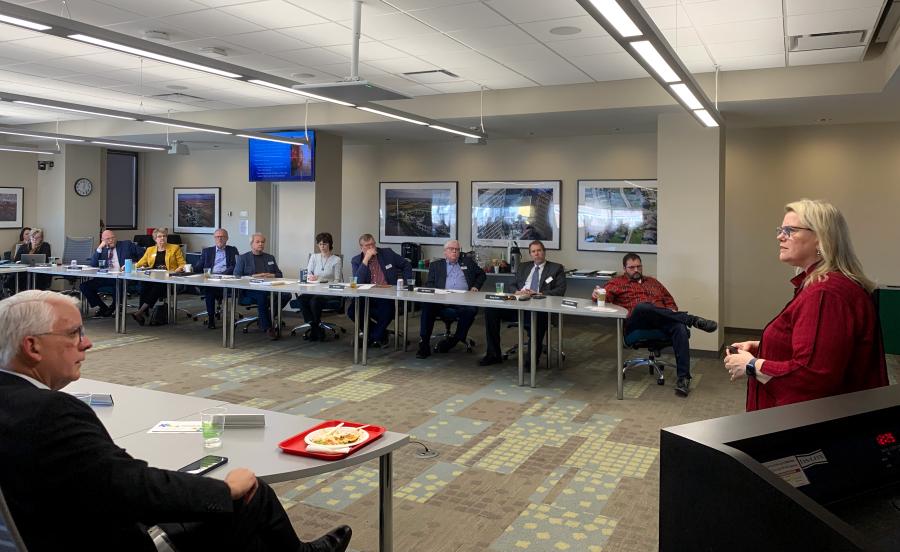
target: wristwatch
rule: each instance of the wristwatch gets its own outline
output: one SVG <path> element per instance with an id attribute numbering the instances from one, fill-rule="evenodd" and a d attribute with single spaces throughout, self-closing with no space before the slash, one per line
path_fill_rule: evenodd
<path id="1" fill-rule="evenodd" d="M 747 377 L 751 376 L 755 377 L 757 373 L 756 368 L 756 363 L 758 359 L 754 357 L 746 364 L 745 370 Z"/>

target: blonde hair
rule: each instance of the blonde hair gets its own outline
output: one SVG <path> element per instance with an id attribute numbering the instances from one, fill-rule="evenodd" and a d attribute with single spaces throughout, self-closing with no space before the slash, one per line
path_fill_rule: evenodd
<path id="1" fill-rule="evenodd" d="M 863 272 L 862 267 L 854 251 L 847 223 L 840 211 L 830 203 L 820 200 L 802 199 L 785 205 L 785 212 L 796 212 L 801 224 L 809 228 L 815 233 L 819 243 L 817 250 L 821 260 L 807 276 L 803 283 L 803 287 L 812 283 L 826 280 L 829 272 L 840 272 L 863 287 L 868 293 L 872 293 L 876 286 Z"/>
<path id="2" fill-rule="evenodd" d="M 155 239 L 158 235 L 162 234 L 160 235 L 168 236 L 168 228 L 166 227 L 161 227 L 163 228 L 158 228 L 154 229 L 153 234 L 153 238 Z"/>
<path id="3" fill-rule="evenodd" d="M 39 228 L 35 227 L 37 228 L 32 228 L 31 231 L 30 236 L 33 238 L 35 234 L 39 234 L 42 238 L 43 242 L 44 232 L 42 228 Z"/>

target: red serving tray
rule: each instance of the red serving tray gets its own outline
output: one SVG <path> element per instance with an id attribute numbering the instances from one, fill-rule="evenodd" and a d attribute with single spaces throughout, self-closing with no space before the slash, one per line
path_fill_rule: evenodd
<path id="1" fill-rule="evenodd" d="M 328 420 L 282 441 L 278 445 L 284 453 L 310 457 L 323 460 L 337 460 L 345 458 L 383 436 L 386 431 L 385 427 L 340 420 Z M 368 434 L 368 438 L 350 447 L 350 451 L 346 453 L 311 452 L 307 450 L 306 435 L 319 429 L 337 426 L 342 423 L 348 428 L 367 426 L 365 430 Z"/>

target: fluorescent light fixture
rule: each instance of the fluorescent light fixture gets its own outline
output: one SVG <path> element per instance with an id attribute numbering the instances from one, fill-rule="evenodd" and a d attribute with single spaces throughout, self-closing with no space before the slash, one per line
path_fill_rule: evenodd
<path id="1" fill-rule="evenodd" d="M 630 45 L 652 68 L 665 82 L 670 83 L 681 80 L 657 51 L 651 42 L 645 40 L 641 41 L 631 42 Z"/>
<path id="2" fill-rule="evenodd" d="M 395 119 L 411 123 L 418 125 L 427 126 L 428 123 L 420 121 L 406 117 L 383 111 L 367 107 L 358 106 L 357 109 Z"/>
<path id="3" fill-rule="evenodd" d="M 0 146 L 0 151 L 16 152 L 23 153 L 48 154 L 54 155 L 58 153 L 54 151 L 31 150 L 33 149 L 20 148 Z"/>
<path id="4" fill-rule="evenodd" d="M 706 109 L 700 109 L 698 110 L 694 110 L 693 113 L 705 126 L 710 127 L 718 127 L 719 125 Z"/>
<path id="5" fill-rule="evenodd" d="M 52 27 L 45 25 L 13 17 L 0 14 L 0 22 L 5 23 L 38 31 L 46 31 L 52 29 Z"/>
<path id="6" fill-rule="evenodd" d="M 261 80 L 253 79 L 246 82 L 274 89 L 307 97 L 348 107 L 356 107 L 355 104 L 319 95 L 285 86 Z"/>
<path id="7" fill-rule="evenodd" d="M 68 38 L 110 49 L 181 66 L 186 68 L 193 69 L 229 78 L 241 78 L 242 75 L 226 71 L 180 59 L 155 53 L 150 51 L 132 47 L 82 34 L 68 35 Z"/>
<path id="8" fill-rule="evenodd" d="M 32 134 L 21 132 L 17 132 L 4 130 L 0 130 L 0 134 L 37 138 L 38 139 L 42 139 L 63 141 L 74 142 L 83 142 L 86 140 L 75 138 L 67 138 L 49 135 L 42 135 Z"/>
<path id="9" fill-rule="evenodd" d="M 158 120 L 144 119 L 142 122 L 176 127 L 193 130 L 212 133 L 226 135 L 232 135 L 232 132 L 223 131 L 187 125 L 178 123 L 178 124 L 166 121 L 167 120 Z"/>
<path id="10" fill-rule="evenodd" d="M 476 139 L 482 138 L 482 136 L 453 129 L 437 125 L 429 124 L 428 126 L 431 128 L 459 135 Z"/>
<path id="11" fill-rule="evenodd" d="M 128 148 L 147 149 L 149 150 L 164 151 L 168 148 L 157 146 L 147 146 L 131 144 L 112 142 L 92 140 L 91 139 L 90 143 L 101 145 Z"/>
<path id="12" fill-rule="evenodd" d="M 13 103 L 22 104 L 26 105 L 59 110 L 70 112 L 74 112 L 93 115 L 135 121 L 135 118 L 100 112 L 87 110 L 64 107 L 36 102 L 21 100 L 13 100 Z"/>
<path id="13" fill-rule="evenodd" d="M 683 84 L 672 84 L 670 87 L 677 95 L 690 109 L 694 110 L 703 108 L 703 106 L 687 85 L 682 83 Z"/>
<path id="14" fill-rule="evenodd" d="M 236 134 L 236 136 L 251 139 L 261 140 L 273 142 L 289 144 L 294 145 L 302 145 L 307 142 L 299 142 L 295 140 L 285 139 L 274 137 L 266 137 L 258 136 L 243 134 Z"/>
<path id="15" fill-rule="evenodd" d="M 642 35 L 642 33 L 620 6 L 616 0 L 590 0 L 594 6 L 615 28 L 623 38 L 633 37 Z"/>

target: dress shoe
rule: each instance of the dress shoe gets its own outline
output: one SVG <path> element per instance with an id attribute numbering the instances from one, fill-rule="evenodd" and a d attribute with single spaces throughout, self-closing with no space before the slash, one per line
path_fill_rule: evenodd
<path id="1" fill-rule="evenodd" d="M 446 353 L 450 351 L 459 341 L 456 337 L 449 337 L 442 340 L 437 344 L 436 350 L 441 353 Z"/>
<path id="2" fill-rule="evenodd" d="M 132 317 L 140 326 L 144 326 L 146 322 L 146 319 L 143 313 L 135 312 L 136 313 L 132 313 Z"/>
<path id="3" fill-rule="evenodd" d="M 265 331 L 270 340 L 278 340 L 280 336 L 275 328 L 269 328 Z"/>
<path id="4" fill-rule="evenodd" d="M 420 359 L 424 359 L 429 357 L 431 353 L 428 341 L 424 340 L 419 343 L 418 349 L 416 353 L 416 358 Z"/>
<path id="5" fill-rule="evenodd" d="M 207 328 L 211 330 L 212 330 L 216 329 L 216 325 L 214 319 L 210 319 L 207 324 Z"/>
<path id="6" fill-rule="evenodd" d="M 344 552 L 348 546 L 352 536 L 352 531 L 350 527 L 346 525 L 342 525 L 332 530 L 316 540 L 304 543 L 298 548 L 298 552 Z"/>
<path id="7" fill-rule="evenodd" d="M 705 332 L 710 333 L 716 331 L 717 327 L 717 322 L 713 320 L 707 319 L 701 317 L 695 316 L 690 325 Z"/>
<path id="8" fill-rule="evenodd" d="M 690 391 L 691 378 L 679 377 L 676 382 L 675 389 L 675 393 L 680 396 L 687 397 Z"/>
<path id="9" fill-rule="evenodd" d="M 479 360 L 478 365 L 481 366 L 488 366 L 496 364 L 502 363 L 502 358 L 490 355 L 483 356 L 483 358 Z"/>
<path id="10" fill-rule="evenodd" d="M 98 308 L 97 313 L 97 317 L 108 318 L 114 316 L 114 309 L 105 305 L 103 305 Z"/>

